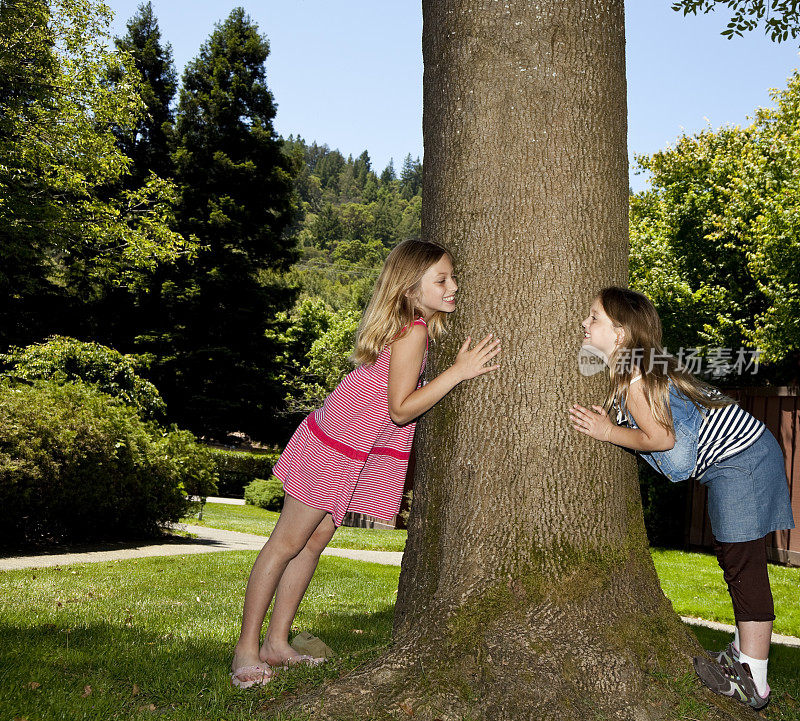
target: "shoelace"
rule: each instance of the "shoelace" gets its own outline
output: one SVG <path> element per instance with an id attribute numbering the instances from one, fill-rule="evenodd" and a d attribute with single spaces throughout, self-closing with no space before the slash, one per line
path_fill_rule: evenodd
<path id="1" fill-rule="evenodd" d="M 724 675 L 730 678 L 732 678 L 738 681 L 743 681 L 742 677 L 736 671 L 732 666 L 722 665 L 721 664 L 721 668 Z"/>

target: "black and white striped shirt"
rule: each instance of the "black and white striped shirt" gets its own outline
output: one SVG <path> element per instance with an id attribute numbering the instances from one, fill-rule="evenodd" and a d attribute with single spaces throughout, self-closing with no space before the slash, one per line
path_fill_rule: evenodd
<path id="1" fill-rule="evenodd" d="M 713 464 L 728 458 L 746 449 L 761 436 L 765 429 L 764 424 L 735 404 L 719 408 L 706 409 L 706 415 L 699 430 L 698 449 L 698 460 L 693 474 L 694 478 L 700 478 L 708 469 Z"/>
<path id="2" fill-rule="evenodd" d="M 760 437 L 766 428 L 763 423 L 734 403 L 720 408 L 703 408 L 704 418 L 698 433 L 698 460 L 691 477 L 700 479 L 711 465 L 728 458 L 746 449 Z M 618 425 L 630 425 L 630 420 L 615 402 Z M 636 376 L 630 383 L 638 382 L 642 376 Z M 714 390 L 711 396 L 720 396 L 721 392 Z"/>

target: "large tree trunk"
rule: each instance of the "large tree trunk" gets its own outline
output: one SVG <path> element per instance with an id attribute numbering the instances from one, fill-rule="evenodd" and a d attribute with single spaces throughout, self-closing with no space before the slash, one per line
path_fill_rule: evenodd
<path id="1" fill-rule="evenodd" d="M 565 411 L 570 402 L 600 403 L 604 392 L 603 374 L 587 378 L 578 373 L 579 326 L 597 289 L 626 282 L 628 209 L 623 0 L 424 0 L 424 178 L 423 235 L 453 248 L 461 288 L 449 338 L 434 349 L 432 374 L 446 367 L 466 334 L 478 337 L 491 331 L 503 340 L 502 370 L 459 387 L 424 418 L 419 427 L 415 496 L 397 600 L 394 644 L 385 656 L 322 692 L 324 706 L 305 705 L 319 717 L 366 718 L 412 715 L 424 719 L 686 719 L 679 707 L 686 695 L 697 695 L 715 718 L 753 718 L 753 714 L 701 689 L 691 676 L 691 655 L 700 651 L 661 591 L 648 551 L 634 462 L 630 455 L 572 432 Z"/>

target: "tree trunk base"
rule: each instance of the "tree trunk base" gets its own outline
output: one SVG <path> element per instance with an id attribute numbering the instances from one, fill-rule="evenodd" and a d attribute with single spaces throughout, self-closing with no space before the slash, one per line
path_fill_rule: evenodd
<path id="1" fill-rule="evenodd" d="M 750 708 L 707 691 L 693 673 L 691 657 L 703 653 L 690 631 L 682 624 L 663 595 L 639 594 L 628 576 L 626 587 L 615 573 L 610 581 L 592 589 L 590 580 L 582 585 L 579 597 L 565 604 L 564 593 L 569 593 L 569 584 L 558 584 L 558 591 L 534 605 L 527 604 L 528 594 L 514 583 L 508 582 L 509 593 L 490 611 L 480 602 L 465 605 L 436 627 L 406 626 L 387 653 L 345 677 L 303 696 L 264 709 L 271 715 L 279 711 L 291 717 L 338 720 L 419 719 L 423 721 L 520 721 L 593 721 L 603 719 L 624 721 L 733 720 L 759 718 Z"/>
<path id="2" fill-rule="evenodd" d="M 382 657 L 342 679 L 322 687 L 307 695 L 265 709 L 269 718 L 281 711 L 281 718 L 326 719 L 333 721 L 374 721 L 394 719 L 418 719 L 422 721 L 523 721 L 598 721 L 602 719 L 625 721 L 716 721 L 753 720 L 761 717 L 743 705 L 713 694 L 702 686 L 691 670 L 691 656 L 682 655 L 668 672 L 655 667 L 644 672 L 617 659 L 612 661 L 613 674 L 605 666 L 603 678 L 578 677 L 581 671 L 603 666 L 603 661 L 564 657 L 561 670 L 551 662 L 547 668 L 537 667 L 533 658 L 528 666 L 525 656 L 507 657 L 482 671 L 473 658 L 450 659 L 446 668 L 438 665 L 442 658 L 433 653 L 423 658 L 416 649 L 412 657 L 407 648 L 395 647 Z M 609 680 L 612 674 L 624 679 L 617 687 Z"/>

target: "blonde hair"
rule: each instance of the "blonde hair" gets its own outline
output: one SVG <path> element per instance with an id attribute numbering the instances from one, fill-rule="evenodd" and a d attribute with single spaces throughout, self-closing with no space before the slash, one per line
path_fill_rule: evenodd
<path id="1" fill-rule="evenodd" d="M 409 333 L 416 319 L 423 314 L 415 306 L 413 297 L 425 272 L 445 255 L 452 261 L 452 256 L 448 249 L 436 243 L 409 238 L 397 245 L 389 254 L 378 277 L 369 303 L 357 330 L 355 346 L 351 359 L 356 364 L 373 364 L 385 346 Z M 435 313 L 427 323 L 429 338 L 438 338 L 445 330 L 444 319 L 446 314 L 440 311 Z"/>
<path id="2" fill-rule="evenodd" d="M 662 346 L 662 325 L 656 309 L 648 297 L 638 292 L 614 286 L 602 289 L 596 297 L 615 327 L 624 329 L 624 338 L 608 360 L 610 388 L 605 404 L 607 410 L 626 398 L 631 380 L 640 373 L 643 391 L 656 421 L 667 430 L 673 431 L 673 422 L 669 400 L 669 381 L 699 409 L 719 408 L 735 403 L 732 399 L 723 395 L 712 386 L 696 378 L 692 374 L 680 367 L 674 356 L 667 354 Z"/>

